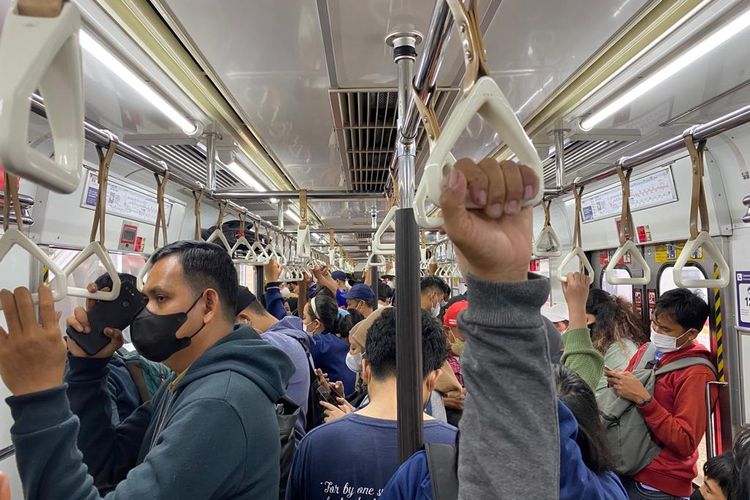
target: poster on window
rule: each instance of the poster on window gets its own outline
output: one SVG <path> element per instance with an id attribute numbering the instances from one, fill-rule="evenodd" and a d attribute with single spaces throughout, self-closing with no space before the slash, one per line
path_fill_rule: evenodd
<path id="1" fill-rule="evenodd" d="M 736 278 L 737 302 L 738 313 L 737 315 L 738 321 L 738 325 L 741 327 L 750 328 L 750 271 L 736 271 Z"/>

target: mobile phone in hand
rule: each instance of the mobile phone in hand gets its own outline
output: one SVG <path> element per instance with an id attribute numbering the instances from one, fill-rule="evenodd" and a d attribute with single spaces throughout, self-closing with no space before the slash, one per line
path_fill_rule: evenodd
<path id="1" fill-rule="evenodd" d="M 104 328 L 113 328 L 121 330 L 130 325 L 135 316 L 145 307 L 145 300 L 143 294 L 137 290 L 135 284 L 123 281 L 120 290 L 119 296 L 114 301 L 99 301 L 87 312 L 91 333 L 79 332 L 70 326 L 66 330 L 67 336 L 74 340 L 89 356 L 95 355 L 110 343 L 111 339 L 104 334 Z"/>

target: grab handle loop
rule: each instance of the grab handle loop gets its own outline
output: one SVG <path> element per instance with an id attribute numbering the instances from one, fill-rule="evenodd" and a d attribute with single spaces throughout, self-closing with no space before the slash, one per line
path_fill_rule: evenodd
<path id="1" fill-rule="evenodd" d="M 67 286 L 63 271 L 50 256 L 49 256 L 27 236 L 22 232 L 23 228 L 22 214 L 17 185 L 18 178 L 6 171 L 5 178 L 3 209 L 3 221 L 4 233 L 0 239 L 0 263 L 4 259 L 12 247 L 17 245 L 23 249 L 30 255 L 35 258 L 55 276 L 52 287 L 52 295 L 55 302 L 62 300 L 67 296 Z M 11 204 L 15 213 L 16 228 L 9 228 Z M 39 302 L 38 293 L 32 293 L 32 299 L 35 304 Z M 0 310 L 2 310 L 2 304 L 0 304 Z"/>
<path id="2" fill-rule="evenodd" d="M 534 244 L 534 248 L 533 252 L 536 257 L 559 257 L 562 253 L 562 245 L 556 233 L 551 225 L 550 209 L 552 200 L 547 200 L 542 203 L 545 217 L 544 224 L 542 229 Z M 551 244 L 547 247 L 541 246 L 547 241 Z"/>
<path id="3" fill-rule="evenodd" d="M 159 234 L 161 231 L 162 241 L 162 245 L 166 245 L 168 241 L 167 230 L 166 212 L 165 207 L 165 194 L 166 186 L 170 173 L 168 169 L 166 169 L 162 177 L 158 174 L 154 174 L 157 186 L 157 212 L 154 236 L 154 250 L 159 249 Z"/>
<path id="4" fill-rule="evenodd" d="M 606 269 L 606 278 L 609 283 L 615 285 L 636 285 L 641 286 L 649 284 L 651 279 L 651 270 L 643 255 L 632 239 L 635 233 L 634 228 L 629 200 L 630 196 L 630 178 L 633 170 L 625 171 L 622 166 L 622 162 L 618 163 L 617 171 L 621 182 L 622 192 L 622 206 L 621 219 L 619 231 L 619 237 L 620 245 L 615 252 L 609 262 Z M 616 267 L 619 261 L 629 253 L 636 264 L 637 263 L 644 273 L 643 277 L 620 277 L 616 276 Z"/>
<path id="5" fill-rule="evenodd" d="M 255 235 L 255 240 L 247 255 L 246 260 L 249 264 L 256 265 L 266 265 L 270 259 L 263 244 L 262 245 L 259 230 L 259 224 L 256 220 L 254 229 Z"/>
<path id="6" fill-rule="evenodd" d="M 297 257 L 304 260 L 312 260 L 312 252 L 310 230 L 307 218 L 308 209 L 307 204 L 307 191 L 301 190 L 299 194 L 300 216 L 300 222 L 298 228 L 296 245 L 297 247 Z"/>
<path id="7" fill-rule="evenodd" d="M 706 141 L 701 141 L 696 144 L 693 137 L 694 127 L 685 131 L 683 135 L 684 141 L 692 160 L 692 190 L 690 216 L 690 237 L 680 253 L 673 269 L 675 284 L 680 287 L 691 288 L 723 288 L 729 285 L 730 279 L 730 269 L 720 250 L 711 237 L 704 183 L 704 153 Z M 715 279 L 689 279 L 684 276 L 684 269 L 692 255 L 702 248 L 707 255 L 715 260 L 719 273 L 719 277 Z M 698 217 L 701 221 L 700 232 L 698 228 Z"/>
<path id="8" fill-rule="evenodd" d="M 594 277 L 594 272 L 590 262 L 586 256 L 582 248 L 581 237 L 582 198 L 584 187 L 576 187 L 574 192 L 575 198 L 575 221 L 573 239 L 573 247 L 570 252 L 566 255 L 560 264 L 558 271 L 557 278 L 562 282 L 567 282 L 567 276 L 564 271 L 565 267 L 576 257 L 579 261 L 579 269 L 582 273 L 585 270 L 589 276 Z"/>
<path id="9" fill-rule="evenodd" d="M 86 288 L 69 286 L 67 292 L 71 296 L 97 300 L 112 301 L 119 297 L 121 285 L 120 276 L 105 247 L 106 232 L 105 227 L 108 178 L 110 165 L 117 148 L 116 138 L 110 134 L 110 141 L 105 153 L 100 145 L 96 147 L 99 160 L 97 201 L 90 236 L 90 242 L 63 270 L 66 278 L 70 277 L 77 268 L 91 256 L 96 256 L 104 267 L 112 282 L 111 290 L 107 292 L 101 290 L 91 293 Z M 100 236 L 97 241 L 97 231 Z"/>
<path id="10" fill-rule="evenodd" d="M 544 179 L 542 163 L 536 150 L 507 99 L 489 73 L 486 66 L 486 56 L 478 20 L 476 1 L 467 10 L 462 0 L 446 0 L 452 12 L 462 43 L 465 66 L 463 93 L 433 144 L 419 185 L 415 194 L 414 205 L 415 217 L 419 225 L 428 229 L 435 229 L 443 224 L 442 216 L 430 216 L 428 202 L 438 207 L 444 178 L 452 172 L 455 159 L 450 152 L 474 116 L 478 114 L 496 131 L 521 163 L 530 167 L 534 173 L 540 187 L 533 199 L 523 201 L 522 206 L 534 206 L 542 199 Z M 430 117 L 428 112 L 423 115 L 434 129 L 436 120 Z M 476 207 L 467 199 L 467 207 Z"/>
<path id="11" fill-rule="evenodd" d="M 391 227 L 395 232 L 395 217 L 398 207 L 394 204 L 387 213 L 372 239 L 372 252 L 382 255 L 395 255 L 396 246 L 395 243 L 383 243 L 382 239 L 386 230 Z"/>
<path id="12" fill-rule="evenodd" d="M 216 224 L 215 230 L 209 237 L 206 241 L 209 242 L 213 242 L 218 241 L 226 250 L 232 256 L 232 247 L 229 243 L 224 234 L 222 230 L 223 220 L 226 212 L 227 206 L 227 202 L 219 202 L 219 211 Z"/>
<path id="13" fill-rule="evenodd" d="M 2 73 L 0 80 L 0 101 L 2 108 L 0 115 L 0 161 L 7 171 L 56 192 L 69 194 L 76 190 L 80 182 L 84 151 L 84 110 L 81 50 L 79 42 L 80 18 L 78 7 L 72 2 L 41 0 L 20 0 L 7 13 L 0 39 L 0 66 Z M 53 140 L 54 160 L 29 146 L 29 98 L 37 88 L 42 93 Z"/>
<path id="14" fill-rule="evenodd" d="M 194 237 L 196 241 L 202 241 L 201 218 L 201 205 L 204 194 L 203 188 L 202 190 L 192 192 L 193 197 L 195 201 L 194 206 L 195 226 L 194 233 Z"/>
<path id="15" fill-rule="evenodd" d="M 246 238 L 245 234 L 246 226 L 246 218 L 247 214 L 244 210 L 238 213 L 238 216 L 240 224 L 239 229 L 239 235 L 236 239 L 236 241 L 230 251 L 231 256 L 234 257 L 235 252 L 241 247 L 247 248 L 247 254 L 244 259 L 239 260 L 239 262 L 247 262 L 249 256 L 250 256 L 252 245 Z"/>

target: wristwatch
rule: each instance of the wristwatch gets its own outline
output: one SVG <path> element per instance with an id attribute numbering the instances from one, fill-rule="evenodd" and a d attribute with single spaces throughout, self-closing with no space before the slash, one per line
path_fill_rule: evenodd
<path id="1" fill-rule="evenodd" d="M 652 399 L 653 398 L 649 398 L 645 400 L 644 400 L 640 403 L 636 403 L 636 406 L 640 408 L 644 407 L 650 403 L 651 403 Z"/>

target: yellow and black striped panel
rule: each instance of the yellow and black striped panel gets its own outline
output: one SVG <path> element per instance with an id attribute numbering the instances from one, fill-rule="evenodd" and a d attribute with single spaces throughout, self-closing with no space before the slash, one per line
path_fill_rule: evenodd
<path id="1" fill-rule="evenodd" d="M 715 329 L 716 349 L 716 358 L 719 381 L 725 381 L 724 367 L 723 332 L 723 326 L 721 308 L 721 289 L 717 288 L 713 290 L 714 294 Z M 714 279 L 720 279 L 720 274 L 718 266 L 714 265 L 713 275 Z"/>

